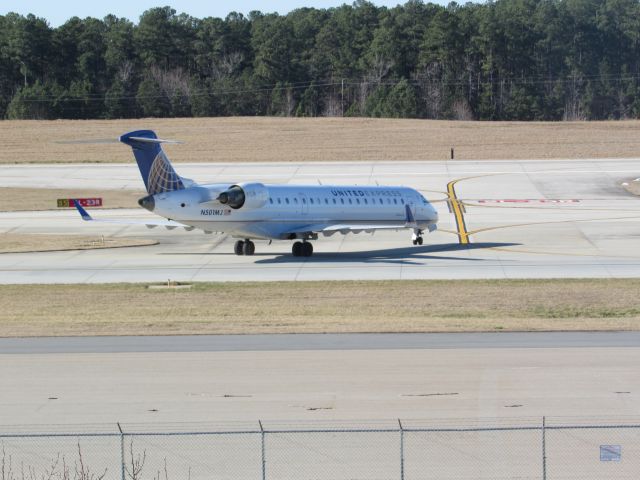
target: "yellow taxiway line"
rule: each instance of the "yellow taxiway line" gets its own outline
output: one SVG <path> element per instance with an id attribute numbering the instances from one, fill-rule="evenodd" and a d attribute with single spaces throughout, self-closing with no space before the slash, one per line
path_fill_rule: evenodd
<path id="1" fill-rule="evenodd" d="M 456 221 L 458 240 L 459 238 L 459 243 L 464 245 L 469 244 L 469 234 L 466 227 L 464 216 L 464 207 L 459 199 L 457 198 L 455 190 L 455 185 L 460 179 L 449 182 L 447 185 L 447 190 L 449 198 L 449 202 Z"/>

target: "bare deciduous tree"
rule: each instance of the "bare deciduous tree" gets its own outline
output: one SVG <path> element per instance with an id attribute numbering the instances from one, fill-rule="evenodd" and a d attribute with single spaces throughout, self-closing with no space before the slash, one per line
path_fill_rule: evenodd
<path id="1" fill-rule="evenodd" d="M 121 65 L 118 71 L 117 76 L 121 82 L 126 84 L 130 80 L 132 79 L 134 68 L 133 62 L 129 60 L 125 60 Z"/>
<path id="2" fill-rule="evenodd" d="M 101 480 L 106 476 L 107 468 L 103 473 L 98 475 L 92 472 L 91 471 L 88 465 L 85 465 L 80 444 L 79 441 L 77 445 L 78 449 L 78 459 L 75 466 L 75 476 L 74 480 Z"/>
<path id="3" fill-rule="evenodd" d="M 128 476 L 131 480 L 140 480 L 142 471 L 146 460 L 146 449 L 140 454 L 134 455 L 133 440 L 129 444 L 130 450 L 130 460 L 131 462 L 129 466 L 125 465 L 125 471 Z"/>
<path id="4" fill-rule="evenodd" d="M 211 68 L 212 74 L 212 78 L 216 80 L 224 79 L 232 76 L 244 60 L 244 55 L 240 52 L 231 52 L 231 53 L 223 55 L 219 62 L 216 63 L 212 63 Z"/>
<path id="5" fill-rule="evenodd" d="M 2 458 L 0 466 L 0 480 L 15 480 L 16 478 L 13 471 L 12 464 L 12 459 L 11 455 L 7 455 L 4 444 L 2 446 Z"/>

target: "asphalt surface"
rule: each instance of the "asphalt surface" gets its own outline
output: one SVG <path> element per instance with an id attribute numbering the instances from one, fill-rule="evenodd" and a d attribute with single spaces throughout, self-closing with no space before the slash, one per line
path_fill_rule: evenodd
<path id="1" fill-rule="evenodd" d="M 199 281 L 235 281 L 432 279 L 515 278 L 627 278 L 640 276 L 640 252 L 636 246 L 640 230 L 640 200 L 623 189 L 622 183 L 640 177 L 640 159 L 605 159 L 597 160 L 393 162 L 270 164 L 233 165 L 225 164 L 176 164 L 179 173 L 200 182 L 253 180 L 275 183 L 318 184 L 405 185 L 420 189 L 439 211 L 439 231 L 425 236 L 425 246 L 412 246 L 410 232 L 378 232 L 374 235 L 336 235 L 315 241 L 313 258 L 292 258 L 290 241 L 256 242 L 256 256 L 242 258 L 233 254 L 233 238 L 225 235 L 205 235 L 197 231 L 147 229 L 143 227 L 83 222 L 75 211 L 11 212 L 0 214 L 0 233 L 103 235 L 152 238 L 160 242 L 154 246 L 116 249 L 0 255 L 0 283 L 73 283 Z M 0 166 L 0 187 L 27 187 L 140 189 L 141 181 L 134 163 L 123 165 L 78 165 Z M 95 218 L 158 218 L 148 212 L 141 209 L 92 211 Z"/>
<path id="2" fill-rule="evenodd" d="M 439 333 L 387 334 L 303 334 L 231 335 L 167 336 L 124 336 L 0 338 L 0 354 L 124 353 L 145 352 L 221 352 L 248 351 L 349 350 L 444 349 L 549 348 L 605 348 L 640 347 L 640 332 L 503 332 L 499 333 Z"/>

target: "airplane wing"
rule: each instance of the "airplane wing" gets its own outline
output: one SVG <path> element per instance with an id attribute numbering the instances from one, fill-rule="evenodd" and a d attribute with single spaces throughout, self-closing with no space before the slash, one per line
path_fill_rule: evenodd
<path id="1" fill-rule="evenodd" d="M 74 204 L 79 213 L 84 221 L 89 221 L 114 224 L 135 225 L 143 225 L 151 229 L 159 226 L 163 226 L 169 230 L 172 230 L 179 227 L 183 228 L 188 231 L 195 229 L 194 227 L 170 220 L 142 220 L 120 219 L 95 219 L 83 208 L 77 200 L 74 200 Z"/>
<path id="2" fill-rule="evenodd" d="M 405 218 L 399 221 L 395 224 L 388 224 L 384 225 L 376 224 L 357 223 L 349 224 L 319 224 L 311 225 L 288 232 L 286 234 L 303 233 L 321 233 L 325 236 L 330 236 L 337 232 L 344 234 L 351 233 L 371 233 L 377 230 L 388 230 L 417 229 L 418 227 L 409 205 L 405 205 Z M 437 227 L 434 225 L 429 227 L 429 231 L 433 231 Z"/>
<path id="3" fill-rule="evenodd" d="M 329 236 L 337 232 L 344 234 L 351 233 L 359 233 L 363 232 L 367 233 L 371 233 L 377 230 L 397 230 L 406 228 L 404 224 L 390 225 L 377 225 L 355 224 L 316 224 L 303 229 L 313 233 L 321 233 L 327 236 Z"/>

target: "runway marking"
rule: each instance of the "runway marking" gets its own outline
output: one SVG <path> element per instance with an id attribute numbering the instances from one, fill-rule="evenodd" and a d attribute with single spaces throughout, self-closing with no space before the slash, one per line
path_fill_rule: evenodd
<path id="1" fill-rule="evenodd" d="M 454 214 L 456 222 L 457 232 L 459 243 L 463 245 L 469 244 L 469 234 L 467 231 L 463 212 L 464 206 L 461 201 L 457 198 L 455 190 L 455 184 L 462 179 L 458 179 L 450 182 L 447 185 L 447 189 L 449 197 L 449 204 Z"/>
<path id="2" fill-rule="evenodd" d="M 539 255 L 556 256 L 586 257 L 600 258 L 604 257 L 614 259 L 625 259 L 637 261 L 640 257 L 636 257 L 627 255 L 618 255 L 608 254 L 604 255 L 600 254 L 580 253 L 572 252 L 548 251 L 530 250 L 507 247 L 487 247 L 488 250 L 511 253 L 519 253 Z"/>
<path id="3" fill-rule="evenodd" d="M 571 204 L 580 203 L 580 200 L 576 199 L 516 199 L 512 198 L 510 199 L 484 199 L 476 200 L 477 202 L 482 204 L 487 203 L 532 203 L 555 204 Z"/>
<path id="4" fill-rule="evenodd" d="M 509 228 L 530 226 L 552 224 L 578 223 L 579 222 L 589 222 L 608 221 L 619 220 L 640 219 L 640 216 L 623 216 L 619 217 L 592 218 L 584 219 L 573 219 L 550 221 L 531 222 L 496 226 L 477 229 L 467 233 L 467 235 L 471 235 L 484 232 Z"/>
<path id="5" fill-rule="evenodd" d="M 566 211 L 577 212 L 631 212 L 640 213 L 640 210 L 636 208 L 632 209 L 614 208 L 590 208 L 581 206 L 577 209 L 578 205 L 566 207 L 555 205 L 551 209 L 551 205 L 545 206 L 531 206 L 519 204 L 497 204 L 493 205 L 489 204 L 479 204 L 464 200 L 460 200 L 465 207 L 469 207 L 489 209 L 516 209 L 537 210 L 557 213 Z"/>

